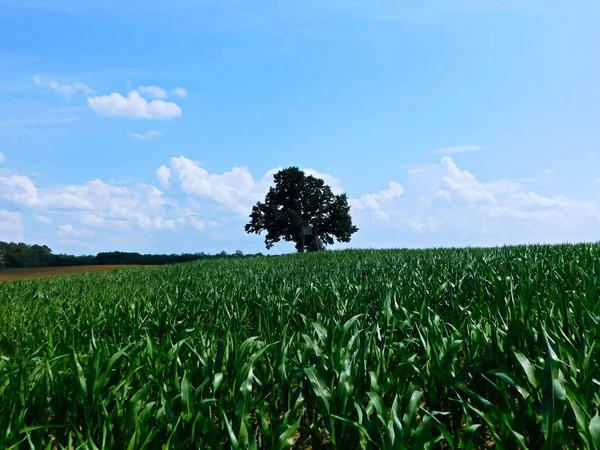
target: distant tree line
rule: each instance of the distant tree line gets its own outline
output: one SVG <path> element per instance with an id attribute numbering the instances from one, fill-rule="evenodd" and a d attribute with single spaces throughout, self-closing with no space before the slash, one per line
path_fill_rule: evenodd
<path id="1" fill-rule="evenodd" d="M 66 254 L 54 254 L 47 245 L 31 245 L 23 243 L 5 242 L 0 241 L 0 268 L 24 268 L 89 265 L 139 264 L 144 265 L 162 265 L 194 261 L 201 259 L 232 258 L 238 258 L 258 256 L 262 256 L 261 253 L 244 255 L 242 251 L 238 250 L 232 255 L 224 251 L 214 255 L 207 254 L 203 252 L 197 253 L 169 254 L 142 254 L 135 252 L 102 252 L 95 255 L 84 255 L 78 256 Z"/>

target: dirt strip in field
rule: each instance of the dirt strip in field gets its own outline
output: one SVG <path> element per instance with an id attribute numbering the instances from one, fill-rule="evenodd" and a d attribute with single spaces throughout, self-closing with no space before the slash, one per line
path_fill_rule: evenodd
<path id="1" fill-rule="evenodd" d="M 75 266 L 55 267 L 33 268 L 21 268 L 0 270 L 0 282 L 5 281 L 12 281 L 26 279 L 31 279 L 64 275 L 68 275 L 93 272 L 98 272 L 138 267 L 146 267 L 142 265 L 90 265 L 86 266 Z"/>

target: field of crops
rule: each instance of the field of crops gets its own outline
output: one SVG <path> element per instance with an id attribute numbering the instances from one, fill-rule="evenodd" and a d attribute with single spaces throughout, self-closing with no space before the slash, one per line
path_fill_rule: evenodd
<path id="1" fill-rule="evenodd" d="M 201 261 L 189 264 L 0 284 L 0 448 L 175 449 L 209 448 L 470 449 L 600 449 L 600 245 L 566 245 L 481 249 L 349 251 L 236 260 Z"/>

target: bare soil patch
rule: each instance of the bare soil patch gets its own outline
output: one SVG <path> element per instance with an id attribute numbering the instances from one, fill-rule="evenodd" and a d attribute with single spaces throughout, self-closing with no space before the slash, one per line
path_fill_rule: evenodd
<path id="1" fill-rule="evenodd" d="M 142 265 L 135 265 L 99 265 L 77 266 L 54 267 L 34 268 L 21 268 L 0 270 L 0 282 L 5 281 L 10 281 L 48 277 L 94 272 L 100 272 L 121 269 L 126 269 L 138 267 L 149 267 Z"/>

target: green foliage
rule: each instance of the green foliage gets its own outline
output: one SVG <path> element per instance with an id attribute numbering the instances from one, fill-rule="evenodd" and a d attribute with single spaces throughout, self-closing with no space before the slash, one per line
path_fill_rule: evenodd
<path id="1" fill-rule="evenodd" d="M 142 254 L 135 252 L 122 252 L 118 251 L 98 253 L 96 256 L 90 255 L 77 256 L 65 254 L 53 254 L 49 246 L 31 245 L 23 243 L 9 243 L 0 241 L 0 268 L 27 268 L 96 265 L 121 265 L 125 264 L 140 265 L 161 265 L 195 261 L 201 259 L 233 257 L 248 257 L 261 255 L 245 255 L 239 250 L 233 255 L 229 255 L 224 251 L 215 255 L 211 255 L 203 253 L 190 253 L 165 255 L 157 254 Z"/>
<path id="2" fill-rule="evenodd" d="M 289 242 L 294 242 L 297 251 L 302 252 L 307 249 L 312 250 L 320 250 L 326 245 L 332 245 L 335 238 L 340 242 L 349 242 L 353 234 L 359 230 L 353 225 L 346 194 L 334 195 L 329 187 L 320 179 L 306 174 L 295 166 L 278 171 L 274 176 L 274 185 L 266 195 L 264 202 L 259 202 L 253 207 L 250 217 L 250 221 L 245 227 L 245 232 L 259 234 L 266 230 L 265 243 L 267 249 L 271 248 L 282 239 Z M 313 234 L 302 240 L 301 231 L 303 226 L 312 226 Z"/>
<path id="3" fill-rule="evenodd" d="M 10 243 L 0 241 L 0 267 L 44 267 L 52 265 L 53 257 L 50 247 L 37 245 L 28 245 L 24 243 Z"/>
<path id="4" fill-rule="evenodd" d="M 600 245 L 566 245 L 476 249 L 360 251 L 327 252 L 270 258 L 205 260 L 188 264 L 0 284 L 0 448 L 165 449 L 213 448 L 284 449 L 293 448 L 444 449 L 600 449 Z"/>

